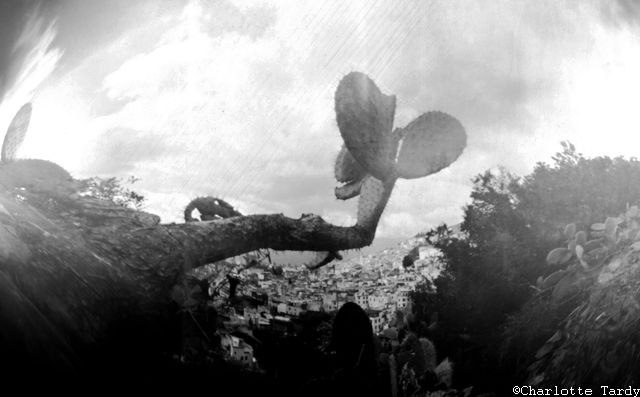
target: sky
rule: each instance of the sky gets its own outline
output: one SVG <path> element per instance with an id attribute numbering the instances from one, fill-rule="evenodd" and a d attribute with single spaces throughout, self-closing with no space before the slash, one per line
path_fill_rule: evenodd
<path id="1" fill-rule="evenodd" d="M 604 1 L 533 1 L 363 0 L 359 1 L 165 0 L 54 0 L 0 0 L 0 131 L 5 130 L 16 111 L 27 101 L 34 103 L 31 125 L 18 157 L 49 159 L 68 169 L 75 177 L 106 176 L 141 179 L 131 187 L 147 198 L 146 210 L 161 216 L 163 222 L 182 222 L 182 210 L 193 197 L 212 195 L 227 200 L 243 213 L 281 213 L 293 217 L 312 212 L 337 225 L 354 224 L 357 202 L 334 199 L 333 163 L 342 143 L 335 119 L 333 96 L 340 78 L 353 70 L 367 73 L 384 93 L 397 95 L 395 126 L 403 126 L 424 112 L 438 109 L 456 117 L 467 130 L 467 148 L 452 167 L 418 180 L 399 180 L 379 225 L 377 243 L 406 238 L 442 223 L 459 224 L 471 190 L 473 176 L 499 165 L 518 175 L 527 175 L 539 161 L 549 162 L 563 140 L 570 140 L 585 156 L 637 156 L 640 113 L 640 6 L 632 0 Z"/>

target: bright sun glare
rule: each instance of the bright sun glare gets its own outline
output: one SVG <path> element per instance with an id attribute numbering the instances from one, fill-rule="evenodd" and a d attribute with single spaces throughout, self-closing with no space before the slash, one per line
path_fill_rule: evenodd
<path id="1" fill-rule="evenodd" d="M 637 108 L 640 101 L 640 47 L 636 36 L 618 32 L 609 32 L 599 29 L 593 52 L 573 66 L 572 71 L 574 79 L 567 88 L 569 100 L 566 107 L 566 117 L 572 128 L 575 135 L 570 138 L 576 145 L 580 151 L 590 156 L 603 155 L 615 156 L 619 155 L 630 156 L 639 156 L 637 148 L 640 144 L 640 113 Z"/>

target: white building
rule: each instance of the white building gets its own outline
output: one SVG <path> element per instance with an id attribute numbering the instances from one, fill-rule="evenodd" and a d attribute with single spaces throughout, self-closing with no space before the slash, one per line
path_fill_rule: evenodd
<path id="1" fill-rule="evenodd" d="M 369 316 L 373 330 L 374 334 L 380 333 L 382 331 L 383 327 L 384 320 L 381 311 L 379 311 L 371 310 L 367 312 Z"/>
<path id="2" fill-rule="evenodd" d="M 355 295 L 355 303 L 359 305 L 361 307 L 366 309 L 369 305 L 368 304 L 368 295 L 366 291 L 367 290 L 361 289 Z"/>
<path id="3" fill-rule="evenodd" d="M 328 292 L 330 293 L 324 293 L 322 296 L 322 305 L 325 311 L 333 311 L 337 310 L 338 306 L 337 297 L 337 293 L 333 292 Z"/>
<path id="4" fill-rule="evenodd" d="M 437 260 L 440 256 L 440 250 L 434 247 L 430 246 L 423 246 L 419 247 L 419 258 L 420 260 L 429 259 Z"/>
<path id="5" fill-rule="evenodd" d="M 258 309 L 249 307 L 244 307 L 243 314 L 243 315 L 247 322 L 250 322 L 254 324 L 257 324 L 260 317 L 260 313 Z"/>
<path id="6" fill-rule="evenodd" d="M 317 312 L 321 311 L 322 305 L 322 303 L 323 302 L 314 300 L 315 301 L 312 301 L 308 302 L 307 310 L 310 311 Z"/>
<path id="7" fill-rule="evenodd" d="M 299 316 L 305 311 L 302 307 L 302 302 L 296 301 L 297 302 L 292 301 L 288 301 L 290 302 L 287 302 L 287 308 L 286 313 L 290 316 Z"/>
<path id="8" fill-rule="evenodd" d="M 230 335 L 223 335 L 221 339 L 221 345 L 227 352 L 231 358 L 238 361 L 244 365 L 248 366 L 252 366 L 254 363 L 253 348 L 241 339 L 237 337 Z"/>
<path id="9" fill-rule="evenodd" d="M 277 305 L 277 313 L 280 314 L 288 314 L 288 307 L 287 303 L 282 302 Z"/>
<path id="10" fill-rule="evenodd" d="M 381 310 L 382 309 L 386 306 L 388 301 L 388 297 L 383 294 L 379 294 L 375 293 L 377 294 L 372 294 L 368 295 L 368 301 L 367 303 L 369 308 L 377 310 Z"/>
<path id="11" fill-rule="evenodd" d="M 405 288 L 401 288 L 396 291 L 393 298 L 396 304 L 396 308 L 399 309 L 406 307 L 410 300 L 409 295 L 410 289 Z"/>

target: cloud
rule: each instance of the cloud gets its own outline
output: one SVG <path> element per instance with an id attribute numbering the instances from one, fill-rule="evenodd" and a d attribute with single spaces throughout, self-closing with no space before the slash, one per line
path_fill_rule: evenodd
<path id="1" fill-rule="evenodd" d="M 56 20 L 49 20 L 45 16 L 44 7 L 23 5 L 19 6 L 3 4 L 0 20 L 0 36 L 7 34 L 0 39 L 0 131 L 7 126 L 17 110 L 25 103 L 32 100 L 37 91 L 50 76 L 57 66 L 64 51 L 52 45 L 57 33 Z"/>
<path id="2" fill-rule="evenodd" d="M 40 11 L 34 4 L 26 2 L 3 2 L 0 6 L 0 103 L 10 85 L 14 85 L 17 75 L 25 69 L 22 67 L 28 52 L 40 39 L 42 35 L 43 21 Z"/>
<path id="3" fill-rule="evenodd" d="M 115 173 L 122 173 L 131 172 L 135 170 L 137 164 L 160 158 L 165 159 L 171 157 L 172 152 L 176 151 L 178 148 L 170 146 L 166 142 L 154 143 L 154 137 L 139 131 L 123 128 L 113 128 L 100 135 L 95 142 L 95 147 L 92 158 L 92 172 L 98 175 L 111 175 Z M 146 148 L 142 151 L 138 148 Z"/>
<path id="4" fill-rule="evenodd" d="M 75 27 L 66 24 L 60 43 L 74 47 L 71 38 L 93 19 L 103 16 L 96 39 L 83 37 L 56 82 L 40 93 L 34 107 L 34 124 L 28 154 L 58 161 L 79 176 L 110 172 L 115 176 L 135 175 L 143 180 L 135 186 L 149 198 L 149 210 L 160 214 L 167 221 L 180 221 L 182 208 L 193 196 L 219 195 L 246 213 L 281 212 L 294 217 L 313 211 L 342 226 L 355 221 L 355 202 L 338 202 L 333 196 L 333 162 L 342 142 L 335 121 L 333 95 L 340 78 L 354 69 L 370 74 L 384 93 L 397 94 L 396 126 L 403 126 L 425 111 L 442 109 L 458 118 L 467 129 L 469 145 L 458 161 L 446 170 L 423 179 L 399 182 L 379 226 L 378 236 L 407 236 L 440 223 L 459 223 L 474 175 L 501 163 L 521 175 L 558 149 L 559 140 L 580 137 L 595 148 L 604 145 L 593 137 L 584 137 L 576 132 L 612 119 L 629 124 L 631 111 L 614 99 L 625 90 L 624 81 L 632 72 L 614 61 L 606 74 L 602 65 L 620 58 L 634 44 L 616 47 L 618 36 L 602 33 L 600 9 L 592 3 L 582 6 L 552 1 L 525 3 L 502 0 L 491 2 L 404 1 L 290 2 L 255 1 L 173 2 L 164 10 L 157 2 L 117 3 L 110 12 L 101 2 L 89 2 L 81 13 L 87 20 Z M 592 118 L 604 104 L 607 118 Z M 116 26 L 117 35 L 109 34 L 108 25 Z M 67 7 L 67 18 L 76 15 Z"/>
<path id="5" fill-rule="evenodd" d="M 633 27 L 634 28 L 640 26 L 640 3 L 634 0 L 612 0 L 601 3 L 601 13 L 604 21 L 610 25 L 617 28 Z"/>

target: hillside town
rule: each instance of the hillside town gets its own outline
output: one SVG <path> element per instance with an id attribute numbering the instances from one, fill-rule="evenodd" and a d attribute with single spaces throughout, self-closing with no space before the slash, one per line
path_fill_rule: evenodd
<path id="1" fill-rule="evenodd" d="M 217 330 L 222 347 L 230 359 L 248 367 L 257 366 L 252 347 L 245 339 L 256 330 L 271 330 L 285 335 L 292 332 L 295 320 L 307 312 L 330 313 L 337 311 L 345 302 L 355 302 L 368 313 L 374 333 L 381 334 L 393 326 L 397 313 L 410 311 L 410 293 L 419 283 L 436 278 L 442 269 L 438 250 L 426 244 L 423 238 L 412 238 L 375 254 L 357 257 L 337 262 L 316 271 L 310 270 L 303 265 L 286 267 L 279 272 L 274 272 L 261 266 L 242 268 L 240 264 L 247 258 L 238 258 L 234 268 L 229 262 L 219 266 L 228 266 L 228 272 L 219 272 L 216 280 L 210 283 L 211 306 L 218 312 Z M 409 266 L 405 259 L 411 252 L 415 259 Z"/>

